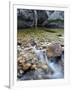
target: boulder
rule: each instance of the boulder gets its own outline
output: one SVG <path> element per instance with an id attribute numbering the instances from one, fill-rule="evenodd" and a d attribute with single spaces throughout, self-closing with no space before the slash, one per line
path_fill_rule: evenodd
<path id="1" fill-rule="evenodd" d="M 53 43 L 49 44 L 49 45 L 47 49 L 47 56 L 50 57 L 54 57 L 61 56 L 62 52 L 62 48 L 60 44 L 56 43 Z"/>
<path id="2" fill-rule="evenodd" d="M 48 17 L 48 19 L 47 20 L 43 22 L 43 26 L 44 26 L 48 28 L 64 28 L 64 12 L 62 11 L 47 11 Z"/>
<path id="3" fill-rule="evenodd" d="M 58 19 L 63 20 L 64 18 L 64 12 L 62 11 L 55 11 L 51 12 L 53 11 L 48 11 L 49 15 L 48 13 L 48 20 L 54 20 Z"/>

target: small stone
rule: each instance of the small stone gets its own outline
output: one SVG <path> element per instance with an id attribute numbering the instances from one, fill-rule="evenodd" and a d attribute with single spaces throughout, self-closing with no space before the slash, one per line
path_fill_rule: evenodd
<path id="1" fill-rule="evenodd" d="M 22 63 L 22 66 L 23 70 L 28 70 L 31 66 L 32 65 L 28 63 L 24 64 L 26 63 Z"/>
<path id="2" fill-rule="evenodd" d="M 36 64 L 32 65 L 31 69 L 36 69 L 36 65 L 34 65 Z"/>
<path id="3" fill-rule="evenodd" d="M 25 60 L 21 60 L 18 62 L 23 63 L 25 62 Z"/>
<path id="4" fill-rule="evenodd" d="M 37 43 L 33 40 L 30 40 L 30 44 L 33 46 L 37 45 L 35 44 Z"/>
<path id="5" fill-rule="evenodd" d="M 48 66 L 46 65 L 42 65 L 42 69 L 47 70 L 48 70 Z"/>
<path id="6" fill-rule="evenodd" d="M 17 43 L 18 46 L 21 46 L 22 44 L 19 40 Z"/>
<path id="7" fill-rule="evenodd" d="M 21 57 L 18 57 L 18 62 L 20 63 L 24 63 L 26 60 L 27 59 L 23 56 L 19 56 Z"/>
<path id="8" fill-rule="evenodd" d="M 23 70 L 20 70 L 20 74 L 24 73 L 23 72 Z"/>
<path id="9" fill-rule="evenodd" d="M 24 55 L 24 52 L 22 51 L 21 50 L 20 55 Z"/>

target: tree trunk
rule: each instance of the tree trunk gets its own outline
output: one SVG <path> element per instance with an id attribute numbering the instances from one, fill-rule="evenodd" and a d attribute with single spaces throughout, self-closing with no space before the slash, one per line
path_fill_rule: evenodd
<path id="1" fill-rule="evenodd" d="M 38 11 L 34 10 L 34 15 L 35 13 L 34 17 L 35 15 L 35 27 L 37 30 L 37 12 Z"/>

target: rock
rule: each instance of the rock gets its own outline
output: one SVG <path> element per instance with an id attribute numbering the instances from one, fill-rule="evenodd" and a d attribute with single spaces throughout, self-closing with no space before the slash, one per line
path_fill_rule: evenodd
<path id="1" fill-rule="evenodd" d="M 19 63 L 25 63 L 27 61 L 23 59 L 21 59 L 17 61 L 19 61 Z"/>
<path id="2" fill-rule="evenodd" d="M 47 15 L 49 16 L 48 19 L 51 20 L 61 19 L 62 21 L 64 18 L 64 12 L 62 11 L 52 11 L 54 12 L 48 11 L 49 14 Z"/>
<path id="3" fill-rule="evenodd" d="M 53 28 L 64 28 L 64 12 L 62 11 L 51 11 L 47 10 L 49 11 L 45 10 L 34 10 L 22 9 L 18 9 L 17 12 L 17 21 L 18 19 L 17 26 L 19 28 L 23 28 L 34 27 L 35 25 L 35 18 L 37 21 L 37 26 L 42 26 L 50 28 L 50 27 Z M 34 11 L 36 11 L 37 15 L 36 16 Z"/>
<path id="4" fill-rule="evenodd" d="M 48 70 L 48 66 L 46 65 L 42 65 L 42 69 L 44 70 Z"/>
<path id="5" fill-rule="evenodd" d="M 33 40 L 30 40 L 30 44 L 33 46 L 37 45 L 35 44 L 37 43 Z"/>
<path id="6" fill-rule="evenodd" d="M 30 67 L 31 69 L 31 64 L 29 63 L 22 63 L 22 69 L 25 71 L 29 69 Z"/>
<path id="7" fill-rule="evenodd" d="M 18 46 L 21 46 L 22 44 L 19 40 L 17 43 Z"/>
<path id="8" fill-rule="evenodd" d="M 24 63 L 26 61 L 26 57 L 22 56 L 19 56 L 17 60 L 18 60 L 19 63 Z"/>
<path id="9" fill-rule="evenodd" d="M 60 22 L 57 22 L 53 21 L 55 22 L 50 22 L 50 23 L 47 21 L 44 26 L 44 27 L 49 28 L 64 28 L 64 23 Z"/>
<path id="10" fill-rule="evenodd" d="M 26 71 L 27 70 L 30 68 L 31 68 L 31 63 L 29 63 L 26 61 L 26 57 L 22 56 L 20 56 L 19 55 L 18 60 L 17 64 L 18 62 L 17 66 L 18 65 L 17 67 L 20 74 L 20 70 Z"/>
<path id="11" fill-rule="evenodd" d="M 23 70 L 20 70 L 20 74 L 23 74 Z"/>
<path id="12" fill-rule="evenodd" d="M 18 28 L 26 28 L 34 26 L 34 11 L 32 10 L 20 9 L 18 9 L 17 12 L 17 16 L 18 20 L 17 24 Z"/>
<path id="13" fill-rule="evenodd" d="M 20 54 L 21 55 L 23 56 L 25 53 L 24 51 L 21 51 Z"/>
<path id="14" fill-rule="evenodd" d="M 34 63 L 31 67 L 31 69 L 36 69 L 37 68 L 35 64 Z"/>
<path id="15" fill-rule="evenodd" d="M 60 44 L 56 43 L 51 43 L 48 47 L 47 52 L 47 56 L 50 57 L 61 56 L 62 52 L 62 49 Z"/>
<path id="16" fill-rule="evenodd" d="M 30 52 L 29 52 L 25 54 L 27 63 L 29 60 L 29 62 L 33 62 L 37 59 L 35 54 L 34 54 Z"/>
<path id="17" fill-rule="evenodd" d="M 48 17 L 48 16 L 46 11 L 44 10 L 37 10 L 38 20 L 38 26 L 42 26 L 42 23 L 49 18 Z"/>
<path id="18" fill-rule="evenodd" d="M 22 68 L 18 62 L 17 69 L 17 77 L 20 78 L 21 78 L 24 72 Z"/>
<path id="19" fill-rule="evenodd" d="M 48 19 L 47 20 L 43 22 L 43 26 L 50 28 L 64 28 L 64 12 L 62 11 L 47 11 L 48 17 Z"/>

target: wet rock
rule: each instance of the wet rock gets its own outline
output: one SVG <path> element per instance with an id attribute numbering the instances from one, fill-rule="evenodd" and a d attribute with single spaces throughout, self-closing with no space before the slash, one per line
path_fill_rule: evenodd
<path id="1" fill-rule="evenodd" d="M 29 63 L 24 64 L 26 63 L 22 63 L 22 67 L 24 71 L 29 69 L 30 67 L 31 69 L 31 64 Z"/>
<path id="2" fill-rule="evenodd" d="M 26 58 L 26 61 L 30 63 L 35 63 L 35 62 L 37 59 L 36 55 L 32 52 L 26 52 L 28 53 L 24 54 Z"/>
<path id="3" fill-rule="evenodd" d="M 20 78 L 21 78 L 24 72 L 22 68 L 19 64 L 18 62 L 17 69 L 17 77 Z"/>
<path id="4" fill-rule="evenodd" d="M 21 46 L 22 44 L 19 40 L 17 43 L 18 46 Z"/>
<path id="5" fill-rule="evenodd" d="M 19 56 L 18 59 L 19 64 L 20 63 L 24 63 L 26 60 L 27 59 L 23 56 Z"/>
<path id="6" fill-rule="evenodd" d="M 48 66 L 46 65 L 42 65 L 42 67 L 40 67 L 44 70 L 47 70 L 48 72 Z"/>
<path id="7" fill-rule="evenodd" d="M 47 52 L 47 56 L 50 57 L 61 56 L 62 50 L 61 45 L 57 43 L 51 43 L 48 47 Z"/>
<path id="8" fill-rule="evenodd" d="M 34 70 L 37 68 L 36 64 L 33 64 L 31 67 L 31 69 L 35 69 Z"/>
<path id="9" fill-rule="evenodd" d="M 35 44 L 37 43 L 33 40 L 30 40 L 30 44 L 33 46 L 37 45 Z"/>
<path id="10" fill-rule="evenodd" d="M 23 74 L 23 70 L 19 70 L 21 71 L 18 73 Z"/>

